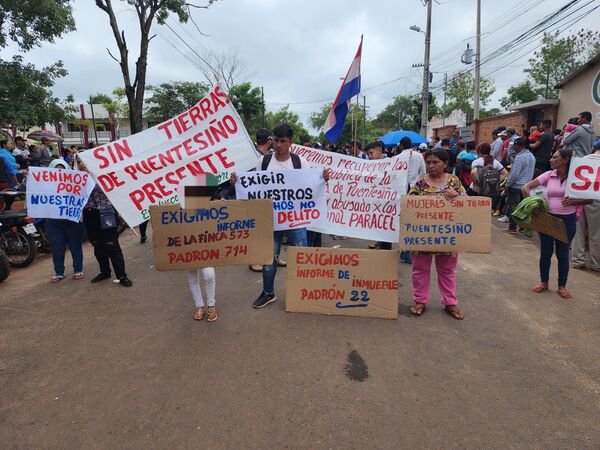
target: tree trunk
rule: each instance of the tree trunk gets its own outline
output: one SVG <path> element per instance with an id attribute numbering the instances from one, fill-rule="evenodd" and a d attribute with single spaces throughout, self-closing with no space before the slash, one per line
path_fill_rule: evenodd
<path id="1" fill-rule="evenodd" d="M 140 132 L 143 128 L 143 104 L 145 91 L 148 47 L 151 39 L 149 35 L 152 23 L 157 10 L 161 5 L 150 2 L 148 5 L 143 2 L 136 7 L 140 29 L 141 36 L 140 43 L 140 52 L 136 64 L 135 79 L 132 84 L 131 80 L 128 62 L 128 49 L 124 32 L 119 29 L 118 23 L 112 5 L 112 0 L 96 0 L 96 5 L 101 9 L 106 12 L 109 17 L 110 24 L 119 50 L 120 58 L 115 58 L 109 51 L 109 55 L 119 64 L 122 72 L 124 83 L 125 91 L 129 107 L 129 115 L 131 135 Z"/>

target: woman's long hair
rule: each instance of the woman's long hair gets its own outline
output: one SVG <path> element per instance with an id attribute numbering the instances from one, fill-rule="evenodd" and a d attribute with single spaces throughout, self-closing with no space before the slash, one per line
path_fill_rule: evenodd
<path id="1" fill-rule="evenodd" d="M 570 165 L 572 160 L 573 154 L 573 150 L 565 148 L 558 150 L 559 155 L 564 159 L 567 160 L 567 166 L 566 170 L 567 176 L 563 179 L 560 180 L 561 184 L 565 181 L 568 176 L 568 174 L 570 170 Z"/>
<path id="2" fill-rule="evenodd" d="M 484 166 L 488 166 L 493 165 L 494 159 L 493 155 L 491 155 L 491 147 L 489 143 L 485 142 L 479 145 L 477 150 L 479 154 L 483 157 L 484 162 Z"/>

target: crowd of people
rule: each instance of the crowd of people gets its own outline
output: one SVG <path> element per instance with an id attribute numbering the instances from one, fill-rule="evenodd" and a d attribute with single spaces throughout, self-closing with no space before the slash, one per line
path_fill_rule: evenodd
<path id="1" fill-rule="evenodd" d="M 574 239 L 572 267 L 583 270 L 586 266 L 586 248 L 590 256 L 590 270 L 600 271 L 600 201 L 581 200 L 565 197 L 566 180 L 572 158 L 600 158 L 600 138 L 594 139 L 590 112 L 582 112 L 576 120 L 572 120 L 560 130 L 552 131 L 552 121 L 547 120 L 519 134 L 515 128 L 499 127 L 492 132 L 490 142 L 477 142 L 462 139 L 460 131 L 430 144 L 415 144 L 406 136 L 392 149 L 379 141 L 370 142 L 363 149 L 357 141 L 342 147 L 309 142 L 304 145 L 370 160 L 392 157 L 408 151 L 408 189 L 403 195 L 436 195 L 451 199 L 458 196 L 485 196 L 491 198 L 492 206 L 490 213 L 501 222 L 508 222 L 507 233 L 519 233 L 519 213 L 525 199 L 533 195 L 546 199 L 550 215 L 564 222 L 567 233 L 568 243 L 540 232 L 541 246 L 539 264 L 540 282 L 532 288 L 537 294 L 548 290 L 552 254 L 556 253 L 558 264 L 558 294 L 565 299 L 573 296 L 567 289 L 570 247 Z M 112 278 L 111 263 L 119 284 L 128 287 L 133 285 L 128 277 L 116 227 L 118 213 L 100 188 L 96 185 L 83 211 L 82 223 L 53 219 L 46 219 L 46 229 L 52 251 L 54 274 L 49 281 L 56 283 L 65 278 L 65 254 L 68 247 L 73 261 L 73 279 L 83 279 L 83 255 L 82 246 L 84 230 L 92 244 L 100 271 L 90 282 L 95 283 Z M 465 316 L 458 306 L 455 275 L 458 258 L 454 253 L 402 252 L 401 259 L 412 266 L 412 276 L 414 305 L 409 310 L 418 317 L 425 312 L 429 299 L 431 264 L 435 261 L 442 306 L 451 317 L 460 321 Z M 25 170 L 30 166 L 47 166 L 63 170 L 88 170 L 76 154 L 80 149 L 73 146 L 57 154 L 46 139 L 39 146 L 26 144 L 24 138 L 15 138 L 15 148 L 7 141 L 0 141 L 0 188 L 22 188 Z M 293 140 L 293 129 L 285 124 L 279 124 L 271 133 L 263 128 L 257 131 L 255 144 L 258 160 L 256 170 L 302 170 L 311 167 L 306 160 L 290 151 Z M 281 243 L 300 246 L 321 246 L 321 234 L 303 229 L 274 232 L 274 257 L 271 265 L 251 266 L 251 270 L 262 271 L 263 287 L 253 304 L 256 309 L 264 308 L 275 301 L 275 276 L 278 266 L 286 266 L 280 258 Z M 188 281 L 196 309 L 193 319 L 214 322 L 217 318 L 215 299 L 216 282 L 214 267 L 188 272 Z M 230 182 L 220 187 L 219 194 L 226 199 L 234 199 L 236 175 L 232 174 Z M 378 242 L 370 248 L 391 249 L 391 243 Z M 141 226 L 141 244 L 146 241 L 146 223 Z M 206 304 L 200 286 L 200 278 L 205 280 Z M 330 174 L 327 168 L 323 174 L 326 182 Z"/>

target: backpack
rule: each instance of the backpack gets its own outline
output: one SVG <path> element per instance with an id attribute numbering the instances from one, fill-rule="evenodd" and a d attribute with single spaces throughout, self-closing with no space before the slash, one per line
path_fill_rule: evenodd
<path id="1" fill-rule="evenodd" d="M 479 189 L 479 195 L 484 196 L 491 196 L 498 193 L 500 190 L 500 180 L 501 176 L 499 170 L 490 165 L 491 166 L 485 166 L 480 168 L 477 173 L 477 182 Z"/>
<path id="2" fill-rule="evenodd" d="M 263 158 L 261 166 L 261 170 L 263 171 L 267 170 L 273 156 L 273 153 L 267 153 Z M 296 169 L 301 169 L 301 162 L 300 158 L 297 154 L 293 153 L 290 153 L 291 158 L 292 160 L 293 168 Z"/>

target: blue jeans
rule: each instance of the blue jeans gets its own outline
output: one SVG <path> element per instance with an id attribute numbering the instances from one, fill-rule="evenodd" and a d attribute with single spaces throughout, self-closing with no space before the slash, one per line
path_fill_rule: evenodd
<path id="1" fill-rule="evenodd" d="M 549 281 L 549 275 L 551 264 L 551 258 L 555 249 L 558 262 L 558 287 L 566 287 L 569 270 L 569 255 L 570 245 L 576 232 L 576 214 L 564 215 L 560 215 L 552 214 L 553 216 L 562 220 L 565 224 L 568 239 L 569 243 L 565 243 L 543 233 L 539 233 L 541 247 L 539 265 L 541 282 L 547 284 Z"/>
<path id="2" fill-rule="evenodd" d="M 264 265 L 262 273 L 263 275 L 263 292 L 267 294 L 274 294 L 274 283 L 277 270 L 277 261 L 280 255 L 282 236 L 287 233 L 288 245 L 295 246 L 305 247 L 307 243 L 307 233 L 305 228 L 300 229 L 280 231 L 274 231 L 274 259 L 272 265 Z"/>
<path id="3" fill-rule="evenodd" d="M 65 266 L 64 264 L 66 249 L 68 247 L 72 256 L 74 273 L 83 272 L 83 256 L 82 243 L 84 227 L 83 223 L 66 220 L 56 219 L 47 219 L 45 224 L 48 241 L 50 245 L 53 261 L 55 275 L 64 276 Z"/>

